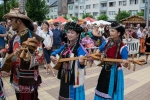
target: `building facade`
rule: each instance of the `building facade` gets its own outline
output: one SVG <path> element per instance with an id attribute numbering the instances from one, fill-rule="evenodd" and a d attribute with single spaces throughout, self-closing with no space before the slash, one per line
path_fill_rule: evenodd
<path id="1" fill-rule="evenodd" d="M 64 14 L 68 16 L 69 17 L 74 16 L 80 18 L 78 19 L 82 18 L 82 15 L 86 13 L 88 13 L 92 15 L 96 18 L 102 14 L 107 14 L 109 18 L 109 21 L 111 21 L 115 20 L 115 16 L 118 12 L 119 8 L 122 12 L 122 10 L 130 11 L 132 15 L 136 14 L 137 12 L 144 11 L 145 7 L 145 0 L 68 0 L 67 7 L 67 15 L 66 13 Z M 56 16 L 57 15 L 58 17 L 58 11 L 57 12 L 53 13 L 55 12 L 50 13 L 50 17 L 54 19 L 55 18 L 54 15 Z M 50 5 L 50 9 L 53 8 L 54 10 L 54 3 Z M 55 5 L 55 10 L 56 8 L 59 9 L 58 5 L 59 4 Z M 61 15 L 63 15 L 62 13 Z M 57 3 L 57 0 L 56 1 Z M 54 17 L 51 17 L 52 16 Z"/>

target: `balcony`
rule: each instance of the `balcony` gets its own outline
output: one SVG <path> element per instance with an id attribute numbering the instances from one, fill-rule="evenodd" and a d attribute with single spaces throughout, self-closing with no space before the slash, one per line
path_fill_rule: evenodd
<path id="1" fill-rule="evenodd" d="M 107 11 L 107 7 L 100 7 L 100 11 Z"/>

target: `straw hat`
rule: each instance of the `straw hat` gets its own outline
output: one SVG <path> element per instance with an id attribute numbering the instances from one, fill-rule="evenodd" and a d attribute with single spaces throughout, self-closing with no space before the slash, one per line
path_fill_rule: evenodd
<path id="1" fill-rule="evenodd" d="M 20 12 L 19 8 L 14 8 L 10 10 L 10 12 L 4 15 L 3 18 L 9 19 L 14 17 L 17 18 L 25 19 L 30 21 L 31 23 L 32 21 L 27 15 L 26 10 L 24 13 L 20 13 Z"/>

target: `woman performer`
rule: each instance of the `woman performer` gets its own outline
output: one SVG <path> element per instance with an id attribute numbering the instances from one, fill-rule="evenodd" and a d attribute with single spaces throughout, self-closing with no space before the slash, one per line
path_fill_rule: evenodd
<path id="1" fill-rule="evenodd" d="M 61 81 L 60 83 L 59 100 L 85 100 L 84 83 L 84 60 L 83 60 L 85 53 L 81 46 L 80 47 L 79 41 L 81 32 L 83 32 L 83 29 L 77 24 L 73 22 L 69 22 L 65 25 L 65 29 L 67 30 L 67 37 L 69 41 L 69 43 L 67 44 L 65 44 L 51 54 L 51 60 L 54 64 L 58 62 L 58 61 L 55 56 L 58 54 L 59 54 L 61 58 L 79 57 L 79 60 L 69 62 L 63 62 L 60 67 L 58 73 L 58 79 L 62 80 Z"/>
<path id="2" fill-rule="evenodd" d="M 94 100 L 124 100 L 124 80 L 122 67 L 120 63 L 116 63 L 104 62 L 104 67 L 102 69 L 99 77 L 97 86 L 95 90 L 95 95 Z M 104 56 L 104 57 L 108 58 L 112 58 L 116 59 L 116 58 L 120 59 L 124 59 L 123 61 L 123 65 L 126 66 L 127 66 L 127 62 L 128 54 L 127 48 L 122 41 L 122 36 L 123 36 L 125 31 L 124 27 L 120 26 L 118 23 L 114 22 L 111 24 L 110 35 L 110 40 L 109 38 L 108 42 L 105 42 L 100 46 L 98 51 L 96 53 L 103 52 Z"/>
<path id="3" fill-rule="evenodd" d="M 150 52 L 150 33 L 147 34 L 146 36 L 146 39 L 145 39 L 145 46 L 146 46 L 146 49 L 145 52 Z M 146 54 L 146 61 L 145 64 L 147 64 L 148 56 L 149 56 L 149 54 Z M 149 31 L 150 32 L 150 31 Z"/>

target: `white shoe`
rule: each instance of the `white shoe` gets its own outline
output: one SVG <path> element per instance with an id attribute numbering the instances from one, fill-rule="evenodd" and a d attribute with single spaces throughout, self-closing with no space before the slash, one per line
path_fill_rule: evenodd
<path id="1" fill-rule="evenodd" d="M 46 69 L 46 65 L 44 65 L 44 69 Z"/>

